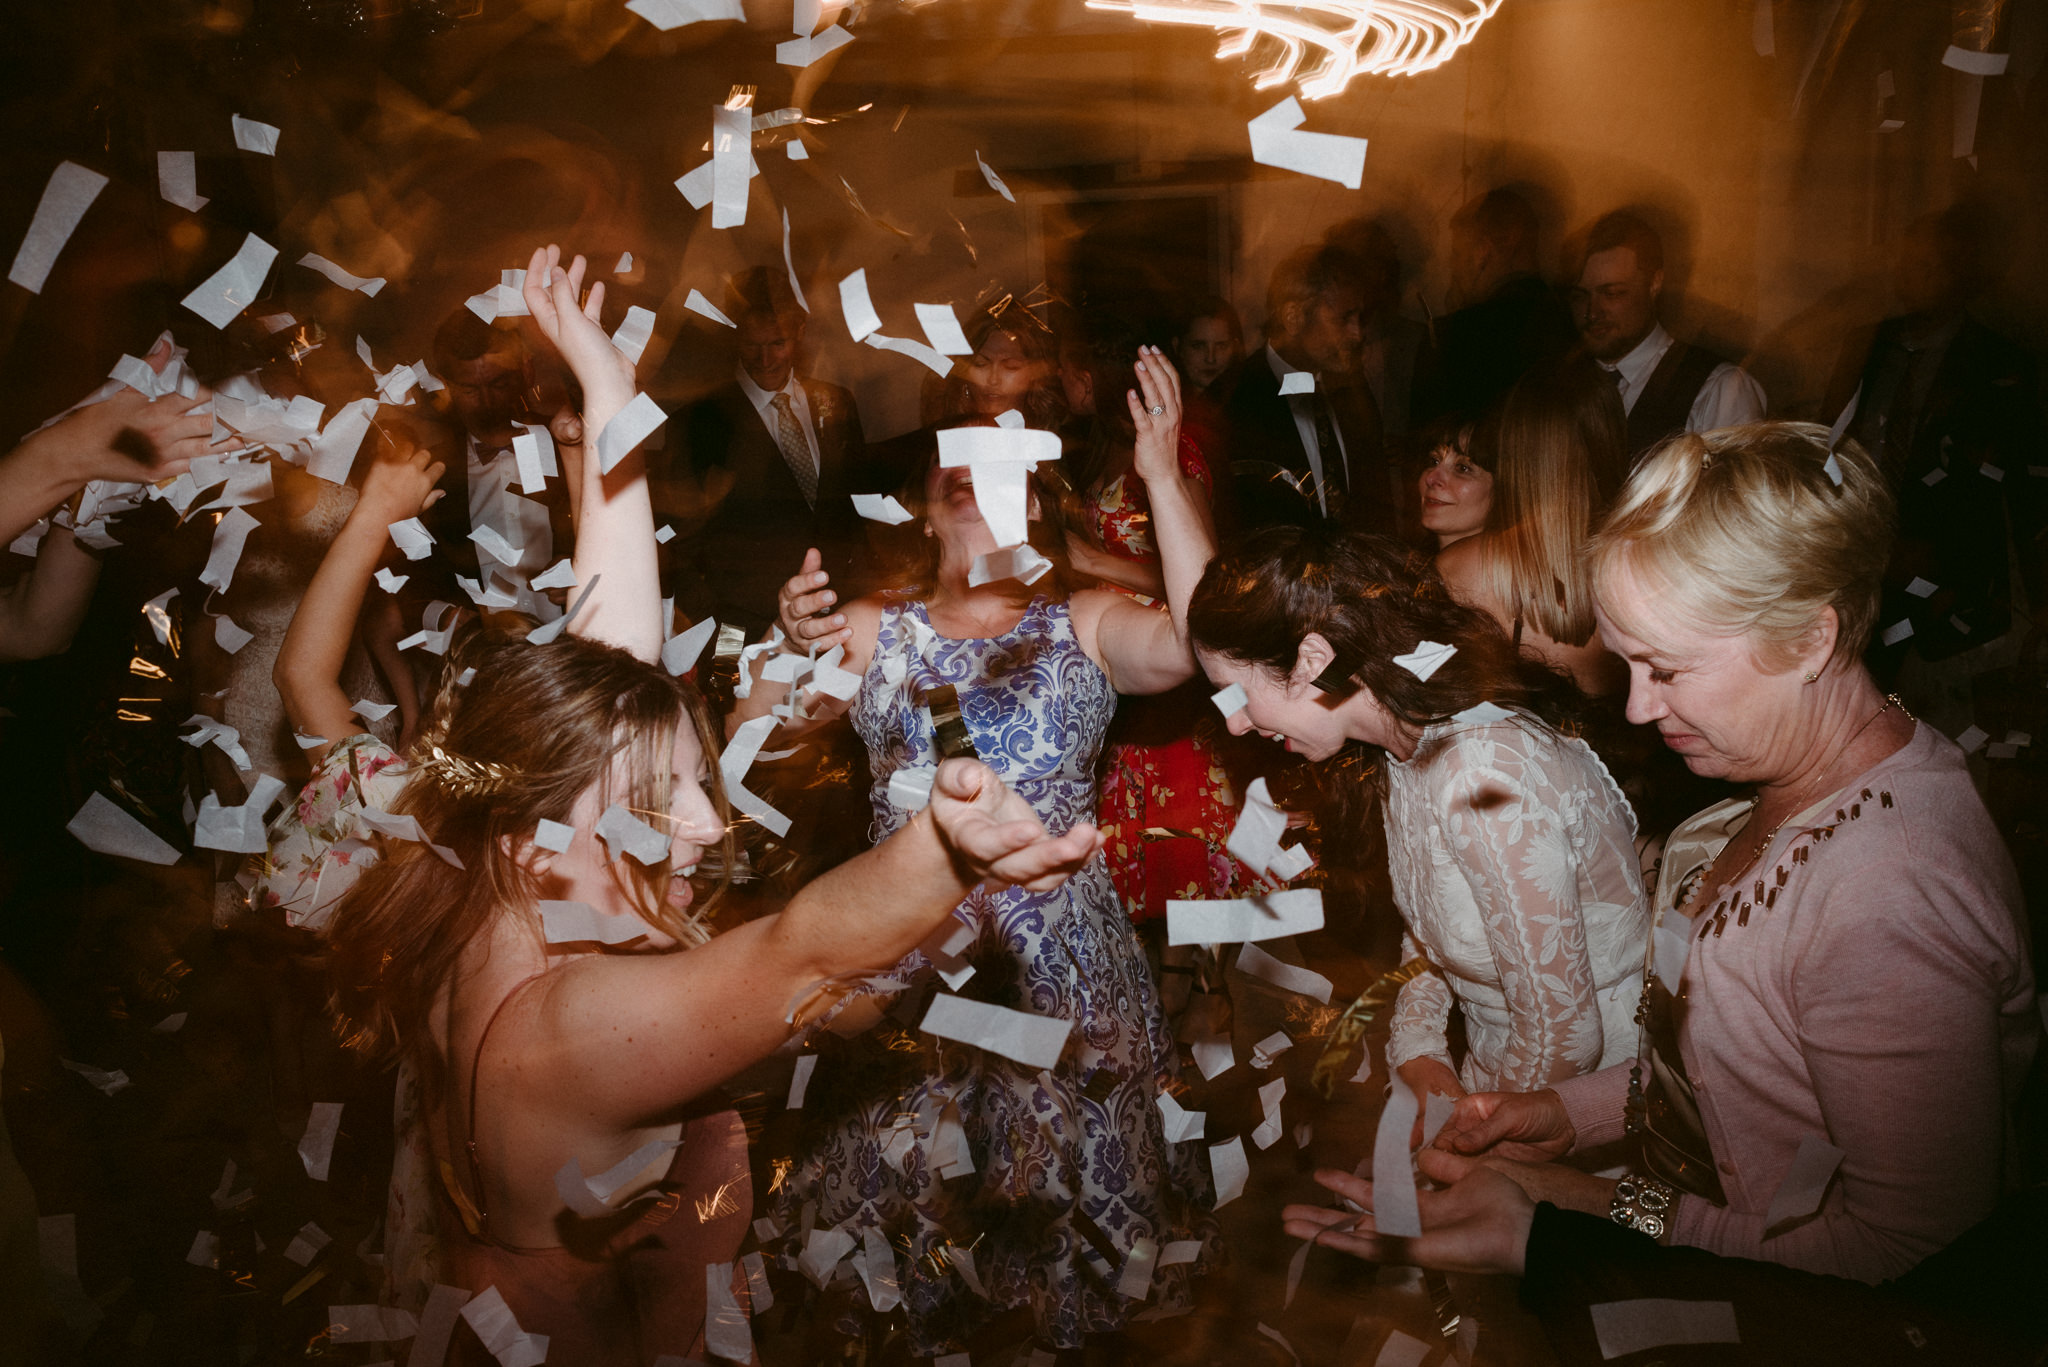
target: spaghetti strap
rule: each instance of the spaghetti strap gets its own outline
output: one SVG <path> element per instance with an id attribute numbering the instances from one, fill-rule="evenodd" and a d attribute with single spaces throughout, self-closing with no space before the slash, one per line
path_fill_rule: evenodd
<path id="1" fill-rule="evenodd" d="M 475 1216 L 478 1236 L 495 1243 L 488 1231 L 488 1214 L 485 1185 L 476 1140 L 476 1108 L 481 1057 L 489 1035 L 506 1007 L 528 986 L 545 975 L 550 970 L 544 969 L 523 979 L 505 994 L 491 1014 L 478 1038 L 472 1059 L 466 1129 L 462 1142 L 474 1195 L 471 1205 Z"/>

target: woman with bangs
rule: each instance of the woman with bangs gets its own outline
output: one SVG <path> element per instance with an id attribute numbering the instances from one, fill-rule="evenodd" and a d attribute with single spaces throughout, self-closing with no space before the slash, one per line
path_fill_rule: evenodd
<path id="1" fill-rule="evenodd" d="M 641 1367 L 660 1354 L 704 1357 L 709 1282 L 735 1258 L 752 1209 L 744 1128 L 717 1085 L 789 1040 L 820 980 L 893 963 L 983 879 L 1049 888 L 1094 854 L 1095 832 L 1079 825 L 1057 841 L 984 767 L 964 760 L 938 769 L 928 810 L 897 837 L 803 889 L 784 911 L 712 937 L 689 877 L 727 831 L 707 720 L 694 690 L 656 665 L 662 638 L 652 519 L 640 456 L 627 453 L 608 474 L 582 461 L 575 571 L 585 597 L 570 634 L 541 644 L 491 623 L 453 648 L 429 724 L 383 827 L 407 831 L 336 908 L 329 931 L 335 1004 L 356 1046 L 414 1069 L 435 1173 L 444 1253 L 436 1280 L 475 1296 L 496 1289 L 522 1334 L 547 1337 L 550 1360 Z M 598 326 L 602 284 L 579 306 L 584 260 L 562 270 L 554 247 L 533 255 L 524 296 L 529 310 L 566 357 L 584 391 L 583 429 L 600 433 L 634 395 L 633 368 Z M 486 1362 L 507 1345 L 457 1331 L 451 1361 Z M 743 1305 L 744 1276 L 729 1287 Z"/>
<path id="2" fill-rule="evenodd" d="M 1111 1274 L 1143 1237 L 1160 1247 L 1206 1235 L 1198 1200 L 1208 1185 L 1197 1147 L 1166 1142 L 1156 1095 L 1178 1075 L 1178 1058 L 1141 948 L 1101 858 L 1053 893 L 979 890 L 958 908 L 954 932 L 859 990 L 833 1029 L 856 1035 L 894 999 L 893 1015 L 913 1021 L 942 974 L 964 994 L 1037 1016 L 1074 1022 L 1071 1042 L 1055 1066 L 1039 1071 L 982 1050 L 888 1048 L 885 1027 L 848 1042 L 806 1095 L 803 1143 L 784 1195 L 791 1212 L 815 1207 L 816 1227 L 868 1231 L 909 1248 L 900 1283 L 914 1355 L 961 1351 L 990 1311 L 1030 1305 L 1042 1347 L 1077 1362 L 1088 1336 L 1118 1333 L 1136 1307 Z M 818 697 L 776 734 L 779 742 L 845 713 L 870 752 L 876 833 L 895 831 L 912 818 L 919 781 L 951 746 L 968 745 L 1054 829 L 1096 817 L 1098 761 L 1119 694 L 1161 694 L 1195 673 L 1184 627 L 1187 597 L 1214 547 L 1203 485 L 1179 464 L 1179 378 L 1156 347 L 1125 361 L 1122 402 L 1133 434 L 1132 472 L 1148 495 L 1165 603 L 1149 606 L 1111 589 L 1068 587 L 1062 493 L 1041 467 L 1025 490 L 1030 545 L 1002 549 L 978 505 L 974 466 L 944 467 L 929 448 L 918 488 L 904 496 L 923 515 L 917 562 L 894 592 L 840 604 L 813 552 L 783 590 L 784 651 L 846 650 L 840 667 L 860 677 L 852 698 Z M 951 1113 L 962 1126 L 973 1173 L 929 1160 L 899 1136 L 899 1118 L 923 1115 L 926 1134 Z M 1205 1261 L 1158 1268 L 1151 1292 L 1157 1304 L 1186 1306 Z M 767 715 L 789 698 L 788 686 L 765 678 L 766 662 L 732 721 Z"/>

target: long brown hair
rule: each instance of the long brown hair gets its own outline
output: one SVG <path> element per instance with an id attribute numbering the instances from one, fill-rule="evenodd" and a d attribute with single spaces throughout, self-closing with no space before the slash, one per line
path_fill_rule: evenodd
<path id="1" fill-rule="evenodd" d="M 428 1015 L 452 978 L 462 952 L 504 914 L 533 914 L 539 890 L 533 877 L 506 851 L 533 837 L 541 819 L 564 821 L 582 794 L 597 785 L 601 807 L 620 801 L 661 829 L 672 807 L 670 774 L 678 726 L 695 725 L 711 775 L 710 794 L 721 816 L 729 815 L 717 775 L 717 751 L 705 709 L 690 686 L 614 647 L 569 636 L 541 646 L 524 641 L 525 620 L 508 617 L 476 627 L 450 651 L 429 722 L 410 757 L 412 776 L 391 811 L 416 818 L 429 840 L 451 850 L 462 862 L 458 869 L 421 844 L 394 840 L 338 906 L 328 934 L 333 1003 L 350 1047 L 377 1057 L 412 1056 L 430 1096 L 441 1083 L 440 1059 L 428 1044 Z M 670 863 L 646 866 L 627 858 L 628 890 L 641 917 L 688 945 L 708 939 L 703 919 L 717 900 L 717 889 L 686 916 L 667 906 Z M 723 867 L 733 862 L 728 833 Z"/>
<path id="2" fill-rule="evenodd" d="M 1488 613 L 1457 603 L 1436 573 L 1432 558 L 1385 537 L 1318 527 L 1281 526 L 1264 529 L 1209 565 L 1193 596 L 1187 619 L 1193 640 L 1202 649 L 1287 677 L 1296 667 L 1300 643 L 1311 632 L 1324 636 L 1337 656 L 1323 689 L 1341 693 L 1346 683 L 1364 686 L 1392 715 L 1417 728 L 1443 721 L 1484 701 L 1524 708 L 1554 727 L 1569 727 L 1578 721 L 1578 695 L 1566 678 L 1520 654 Z M 1412 653 L 1423 640 L 1453 645 L 1457 652 L 1425 681 L 1394 662 L 1394 656 Z"/>

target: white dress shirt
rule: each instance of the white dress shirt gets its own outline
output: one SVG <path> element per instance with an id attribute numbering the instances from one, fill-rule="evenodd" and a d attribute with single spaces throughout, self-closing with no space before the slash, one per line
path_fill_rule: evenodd
<path id="1" fill-rule="evenodd" d="M 1709 372 L 1691 407 L 1684 430 L 1695 433 L 1764 419 L 1767 396 L 1758 382 L 1743 369 L 1724 361 Z M 1673 336 L 1658 323 L 1636 347 L 1616 362 L 1599 361 L 1603 370 L 1622 376 L 1618 388 L 1626 413 L 1631 413 L 1652 375 L 1673 344 Z"/>
<path id="2" fill-rule="evenodd" d="M 774 402 L 778 394 L 789 394 L 792 399 L 792 410 L 805 437 L 814 475 L 822 476 L 822 461 L 815 429 L 804 389 L 793 367 L 783 387 L 776 391 L 767 391 L 754 382 L 741 367 L 736 373 L 740 388 L 755 408 L 772 441 L 780 451 L 779 422 Z M 799 487 L 804 483 L 799 475 Z M 820 481 L 814 479 L 813 488 Z"/>
<path id="3" fill-rule="evenodd" d="M 1319 448 L 1313 403 L 1315 394 L 1282 395 L 1287 402 L 1308 460 L 1320 511 L 1326 516 L 1330 513 L 1326 496 L 1323 454 Z M 1287 375 L 1299 372 L 1269 344 L 1265 348 L 1266 360 L 1276 380 L 1284 380 Z M 1337 457 L 1343 464 L 1346 488 L 1350 486 L 1348 460 L 1341 429 L 1331 411 L 1331 429 L 1335 433 L 1338 446 Z"/>

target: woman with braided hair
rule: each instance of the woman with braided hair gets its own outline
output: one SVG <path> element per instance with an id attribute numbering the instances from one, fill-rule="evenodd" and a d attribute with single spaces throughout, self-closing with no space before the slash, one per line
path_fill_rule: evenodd
<path id="1" fill-rule="evenodd" d="M 640 456 L 578 462 L 577 609 L 570 634 L 537 643 L 495 621 L 457 642 L 406 783 L 377 827 L 400 836 L 335 909 L 328 930 L 335 1004 L 353 1045 L 378 1057 L 403 1059 L 416 1076 L 443 1246 L 434 1280 L 477 1297 L 496 1291 L 517 1327 L 488 1312 L 454 1335 L 452 1361 L 484 1362 L 523 1335 L 546 1336 L 551 1361 L 642 1366 L 660 1355 L 706 1357 L 707 1314 L 734 1298 L 726 1332 L 745 1335 L 746 1278 L 731 1271 L 752 1210 L 744 1128 L 717 1086 L 790 1039 L 821 980 L 893 964 L 981 881 L 1050 888 L 1094 855 L 1098 837 L 1084 824 L 1055 840 L 983 765 L 961 760 L 939 768 L 928 812 L 895 837 L 802 890 L 783 911 L 710 937 L 690 876 L 727 831 L 711 733 L 695 691 L 656 665 L 662 638 L 654 533 Z M 562 269 L 553 246 L 531 260 L 525 302 L 583 386 L 582 427 L 600 434 L 634 395 L 633 368 L 600 328 L 601 284 L 579 308 L 584 260 Z"/>
<path id="2" fill-rule="evenodd" d="M 1564 731 L 1576 694 L 1566 679 L 1523 657 L 1488 614 L 1454 601 L 1426 559 L 1382 538 L 1322 529 L 1274 528 L 1212 563 L 1192 598 L 1188 622 L 1203 668 L 1214 684 L 1242 686 L 1247 702 L 1228 722 L 1236 735 L 1255 730 L 1317 761 L 1356 745 L 1375 748 L 1395 901 L 1405 921 L 1404 957 L 1426 956 L 1431 968 L 1402 986 L 1393 1016 L 1387 1061 L 1417 1093 L 1538 1089 L 1629 1056 L 1635 1043 L 1633 978 L 1646 942 L 1646 905 L 1629 804 L 1592 750 Z M 1444 1029 L 1454 1004 L 1463 1015 L 1470 1052 L 1455 1072 Z"/>

